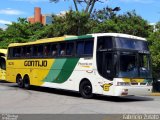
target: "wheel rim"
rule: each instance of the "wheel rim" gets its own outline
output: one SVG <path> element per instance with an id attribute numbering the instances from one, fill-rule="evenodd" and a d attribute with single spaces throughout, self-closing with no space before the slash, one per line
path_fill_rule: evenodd
<path id="1" fill-rule="evenodd" d="M 25 88 L 28 88 L 29 86 L 29 85 L 26 81 L 24 84 Z"/>
<path id="2" fill-rule="evenodd" d="M 30 87 L 30 83 L 28 77 L 26 78 L 24 78 L 24 87 L 27 89 L 31 88 Z"/>
<path id="3" fill-rule="evenodd" d="M 86 95 L 91 95 L 92 93 L 92 87 L 88 84 L 84 86 L 83 89 L 83 93 Z"/>

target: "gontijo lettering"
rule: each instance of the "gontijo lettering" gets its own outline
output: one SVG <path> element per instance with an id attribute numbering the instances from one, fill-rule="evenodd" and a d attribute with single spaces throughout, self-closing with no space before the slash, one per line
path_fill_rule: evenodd
<path id="1" fill-rule="evenodd" d="M 41 67 L 47 67 L 47 60 L 41 60 L 43 61 L 35 60 L 26 60 L 28 61 L 24 61 L 24 66 L 28 66 Z"/>

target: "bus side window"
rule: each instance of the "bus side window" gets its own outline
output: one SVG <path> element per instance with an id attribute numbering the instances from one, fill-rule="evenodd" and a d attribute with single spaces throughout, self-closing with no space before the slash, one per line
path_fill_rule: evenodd
<path id="1" fill-rule="evenodd" d="M 76 50 L 76 54 L 79 56 L 83 55 L 84 53 L 84 41 L 81 41 L 77 42 Z"/>
<path id="2" fill-rule="evenodd" d="M 71 56 L 74 54 L 74 43 L 72 42 L 68 43 L 67 44 L 66 51 L 66 55 Z"/>
<path id="3" fill-rule="evenodd" d="M 62 43 L 61 42 L 60 47 L 59 55 L 62 56 L 66 55 L 66 43 Z"/>
<path id="4" fill-rule="evenodd" d="M 58 55 L 58 51 L 59 45 L 57 44 L 53 44 L 51 47 L 51 54 L 54 58 L 55 57 Z"/>
<path id="5" fill-rule="evenodd" d="M 84 52 L 85 55 L 92 55 L 93 53 L 93 40 L 88 40 L 90 41 L 85 41 Z"/>
<path id="6" fill-rule="evenodd" d="M 24 55 L 25 51 L 25 47 L 21 47 L 21 56 L 24 57 L 25 57 L 25 53 Z"/>
<path id="7" fill-rule="evenodd" d="M 23 57 L 28 57 L 27 52 L 27 47 L 22 47 L 21 53 Z M 29 54 L 29 53 L 28 52 L 28 54 Z"/>
<path id="8" fill-rule="evenodd" d="M 36 56 L 38 56 L 38 46 L 33 46 L 33 54 L 34 58 Z"/>
<path id="9" fill-rule="evenodd" d="M 31 55 L 32 51 L 32 47 L 31 46 L 27 46 L 29 47 L 26 47 L 26 53 L 25 53 L 27 57 L 30 57 L 32 54 Z"/>
<path id="10" fill-rule="evenodd" d="M 14 53 L 12 52 L 14 52 L 14 48 L 9 48 L 8 51 L 8 58 L 13 58 L 14 57 Z"/>
<path id="11" fill-rule="evenodd" d="M 20 57 L 21 55 L 21 48 L 14 48 L 13 51 L 13 57 Z"/>
<path id="12" fill-rule="evenodd" d="M 44 56 L 49 56 L 50 54 L 50 45 L 45 45 L 44 48 Z"/>
<path id="13" fill-rule="evenodd" d="M 39 45 L 38 47 L 37 56 L 39 57 L 43 57 L 43 45 Z"/>

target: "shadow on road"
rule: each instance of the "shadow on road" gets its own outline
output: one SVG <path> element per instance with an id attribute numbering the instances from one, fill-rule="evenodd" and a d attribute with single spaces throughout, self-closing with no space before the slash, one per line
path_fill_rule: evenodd
<path id="1" fill-rule="evenodd" d="M 130 102 L 145 101 L 153 101 L 154 99 L 150 97 L 146 96 L 145 97 L 139 96 L 129 96 L 119 97 L 111 96 L 107 96 L 93 95 L 95 96 L 91 99 L 100 100 L 114 102 Z M 35 87 L 35 86 L 31 88 L 31 90 L 43 92 L 51 93 L 59 95 L 63 95 L 68 96 L 75 97 L 79 98 L 77 97 L 81 97 L 81 95 L 77 92 L 70 91 L 58 89 L 51 88 L 41 87 Z"/>
<path id="2" fill-rule="evenodd" d="M 93 95 L 95 96 L 91 99 L 98 100 L 106 101 L 115 102 L 130 102 L 145 101 L 153 101 L 154 99 L 148 96 L 129 96 L 119 97 L 111 96 L 107 96 Z M 50 93 L 54 94 L 67 96 L 81 98 L 81 95 L 77 92 L 70 91 L 57 89 L 51 88 L 42 87 L 32 86 L 30 90 L 38 91 L 39 92 Z M 14 83 L 9 83 L 7 82 L 5 86 L 17 88 L 19 87 Z M 5 83 L 6 82 L 1 82 L 0 80 L 0 83 L 3 83 L 0 85 L 4 85 Z"/>
<path id="3" fill-rule="evenodd" d="M 9 83 L 9 82 L 4 80 L 0 80 L 0 83 Z"/>
<path id="4" fill-rule="evenodd" d="M 140 101 L 138 102 L 143 101 L 153 101 L 154 99 L 150 97 L 146 96 L 142 97 L 143 96 L 124 96 L 120 97 L 114 96 L 97 96 L 95 97 L 94 98 L 94 99 L 99 100 L 107 101 L 116 102 L 135 102 Z"/>

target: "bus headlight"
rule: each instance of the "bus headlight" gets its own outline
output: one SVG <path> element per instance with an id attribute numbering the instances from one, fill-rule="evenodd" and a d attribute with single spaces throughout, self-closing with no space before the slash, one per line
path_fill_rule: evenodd
<path id="1" fill-rule="evenodd" d="M 117 86 L 130 86 L 130 83 L 128 82 L 117 82 Z"/>

